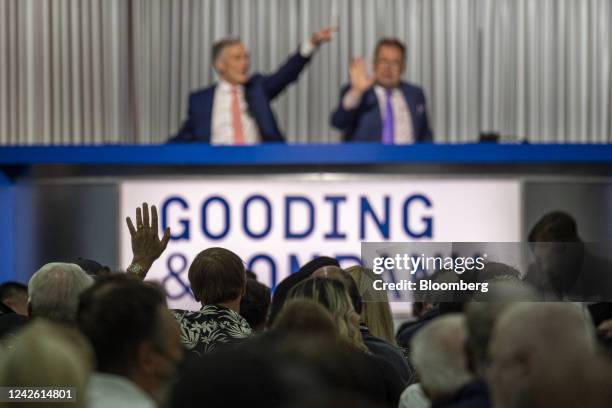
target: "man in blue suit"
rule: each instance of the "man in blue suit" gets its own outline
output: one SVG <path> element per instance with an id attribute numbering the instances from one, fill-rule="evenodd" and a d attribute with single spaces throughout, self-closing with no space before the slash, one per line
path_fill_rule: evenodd
<path id="1" fill-rule="evenodd" d="M 374 74 L 369 76 L 365 60 L 360 58 L 353 61 L 349 72 L 351 84 L 342 88 L 339 106 L 331 117 L 332 126 L 342 131 L 345 141 L 373 142 L 381 142 L 385 144 L 408 144 L 432 141 L 432 133 L 428 123 L 425 97 L 421 88 L 402 81 L 401 77 L 405 67 L 406 49 L 403 43 L 396 39 L 385 38 L 378 42 L 375 51 Z"/>
<path id="2" fill-rule="evenodd" d="M 271 102 L 284 91 L 287 86 L 296 81 L 318 47 L 331 40 L 336 29 L 330 27 L 313 34 L 310 39 L 301 46 L 299 51 L 288 59 L 275 73 L 269 75 L 249 74 L 250 62 L 249 54 L 244 44 L 238 39 L 224 39 L 214 44 L 212 54 L 213 65 L 220 78 L 220 82 L 190 95 L 188 117 L 178 134 L 170 142 L 198 142 L 219 145 L 245 145 L 263 142 L 283 142 L 284 138 L 271 107 Z"/>

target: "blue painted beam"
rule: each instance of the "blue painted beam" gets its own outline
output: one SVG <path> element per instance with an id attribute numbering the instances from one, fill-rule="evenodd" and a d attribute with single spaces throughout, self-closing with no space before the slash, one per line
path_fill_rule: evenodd
<path id="1" fill-rule="evenodd" d="M 266 144 L 255 146 L 233 147 L 217 147 L 199 144 L 153 145 L 69 146 L 0 147 L 0 166 L 24 166 L 44 164 L 61 164 L 98 165 L 111 164 L 134 165 L 323 165 L 430 164 L 538 164 L 569 163 L 612 164 L 612 145 L 527 145 L 480 144 L 442 145 L 423 144 L 408 146 L 386 146 L 378 144 L 354 144 L 317 145 L 300 145 Z"/>
<path id="2" fill-rule="evenodd" d="M 0 171 L 0 265 L 0 282 L 15 279 L 14 273 L 15 267 L 16 218 L 15 197 L 15 186 L 10 178 Z"/>

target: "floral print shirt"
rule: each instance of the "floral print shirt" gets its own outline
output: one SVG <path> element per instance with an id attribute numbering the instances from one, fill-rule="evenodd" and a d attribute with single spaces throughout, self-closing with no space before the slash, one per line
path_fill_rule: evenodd
<path id="1" fill-rule="evenodd" d="M 200 356 L 212 352 L 220 345 L 249 337 L 252 333 L 251 328 L 245 319 L 234 311 L 226 307 L 218 305 L 205 305 L 198 311 L 174 310 L 174 314 L 179 324 L 181 331 L 181 341 L 183 345 L 187 350 Z"/>

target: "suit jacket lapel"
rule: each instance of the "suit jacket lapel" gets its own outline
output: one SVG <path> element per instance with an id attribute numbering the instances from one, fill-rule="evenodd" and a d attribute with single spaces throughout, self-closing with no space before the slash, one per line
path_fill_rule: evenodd
<path id="1" fill-rule="evenodd" d="M 275 119 L 271 106 L 261 82 L 261 75 L 252 77 L 245 87 L 245 95 L 249 110 L 257 125 L 263 141 L 272 141 L 281 140 L 282 136 Z"/>
<path id="2" fill-rule="evenodd" d="M 210 92 L 204 94 L 204 100 L 202 105 L 204 110 L 203 113 L 203 118 L 207 118 L 204 124 L 205 130 L 204 128 L 205 133 L 204 134 L 208 135 L 208 142 L 210 143 L 212 140 L 212 132 L 213 110 L 214 98 L 216 90 L 218 84 L 215 84 L 210 87 Z"/>
<path id="3" fill-rule="evenodd" d="M 418 116 L 417 107 L 417 103 L 414 99 L 414 95 L 409 92 L 409 87 L 405 83 L 401 83 L 400 86 L 410 112 L 413 128 L 414 133 L 416 138 L 416 131 L 417 133 L 416 124 L 416 120 Z"/>
<path id="4" fill-rule="evenodd" d="M 383 126 L 382 117 L 382 113 L 379 104 L 378 98 L 373 88 L 367 91 L 367 92 L 363 98 L 363 111 L 367 112 L 374 111 L 374 121 L 373 126 L 378 138 L 382 139 L 382 130 Z"/>

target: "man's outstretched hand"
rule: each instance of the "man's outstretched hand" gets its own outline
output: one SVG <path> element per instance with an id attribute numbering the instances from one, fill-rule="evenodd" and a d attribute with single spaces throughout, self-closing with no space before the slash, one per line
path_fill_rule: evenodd
<path id="1" fill-rule="evenodd" d="M 130 232 L 133 257 L 131 268 L 136 265 L 143 269 L 136 273 L 143 278 L 155 260 L 159 258 L 167 246 L 170 238 L 170 228 L 166 228 L 160 241 L 158 234 L 158 218 L 156 206 L 151 206 L 151 217 L 149 217 L 149 209 L 147 203 L 143 203 L 142 208 L 136 208 L 136 228 L 129 216 L 125 218 Z"/>
<path id="2" fill-rule="evenodd" d="M 350 67 L 349 74 L 351 85 L 351 91 L 355 92 L 359 97 L 368 90 L 375 84 L 375 76 L 368 73 L 367 62 L 362 58 L 357 58 L 352 61 Z"/>
<path id="3" fill-rule="evenodd" d="M 337 27 L 327 27 L 317 32 L 312 34 L 311 39 L 312 44 L 317 47 L 332 40 L 334 34 L 337 30 Z"/>

